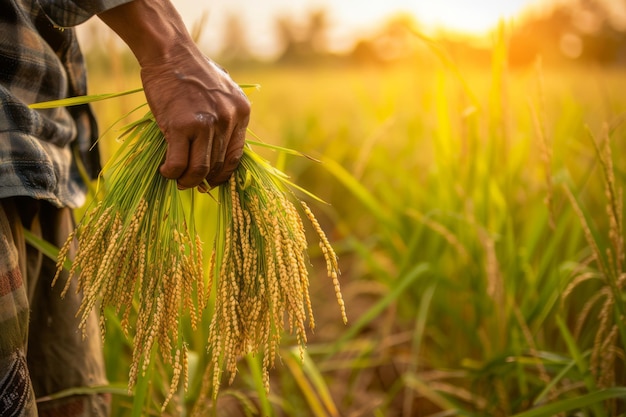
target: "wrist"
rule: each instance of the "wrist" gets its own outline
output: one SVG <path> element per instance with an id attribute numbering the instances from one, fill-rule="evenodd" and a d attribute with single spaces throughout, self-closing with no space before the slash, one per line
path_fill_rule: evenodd
<path id="1" fill-rule="evenodd" d="M 141 67 L 171 61 L 172 57 L 193 53 L 195 46 L 179 14 L 169 0 L 135 0 L 99 14 L 100 19 L 119 35 L 129 47 L 137 59 Z"/>

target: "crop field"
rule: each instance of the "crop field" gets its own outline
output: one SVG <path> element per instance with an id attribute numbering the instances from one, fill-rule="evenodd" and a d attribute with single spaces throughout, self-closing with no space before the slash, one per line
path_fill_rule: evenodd
<path id="1" fill-rule="evenodd" d="M 504 46 L 496 45 L 489 68 L 457 64 L 433 53 L 429 60 L 384 66 L 329 65 L 257 66 L 228 68 L 236 82 L 260 84 L 260 89 L 247 91 L 253 104 L 250 129 L 259 140 L 304 152 L 309 159 L 260 148 L 256 150 L 328 205 L 301 196 L 315 213 L 339 257 L 340 279 L 349 322 L 344 326 L 318 246 L 310 246 L 312 307 L 317 324 L 302 358 L 294 338 L 284 337 L 280 360 L 271 372 L 271 390 L 266 394 L 261 378 L 262 354 L 241 358 L 238 373 L 231 386 L 226 379 L 216 400 L 202 395 L 201 385 L 208 358 L 205 350 L 212 305 L 197 332 L 184 327 L 189 353 L 189 389 L 174 396 L 163 415 L 270 416 L 551 416 L 555 415 L 614 416 L 624 412 L 626 395 L 626 326 L 623 187 L 626 181 L 626 96 L 626 73 L 623 69 L 533 66 L 507 69 Z M 137 385 L 134 397 L 126 393 L 132 344 L 119 330 L 119 319 L 109 314 L 105 350 L 110 386 L 100 389 L 113 393 L 114 416 L 157 415 L 167 389 L 167 368 L 158 364 Z M 119 92 L 139 86 L 137 74 L 115 62 L 112 69 L 92 69 L 90 93 Z M 208 254 L 216 232 L 216 200 L 202 195 L 196 207 L 196 221 Z M 144 99 L 135 95 L 94 104 L 102 131 Z M 116 145 L 114 129 L 100 140 L 105 159 Z"/>

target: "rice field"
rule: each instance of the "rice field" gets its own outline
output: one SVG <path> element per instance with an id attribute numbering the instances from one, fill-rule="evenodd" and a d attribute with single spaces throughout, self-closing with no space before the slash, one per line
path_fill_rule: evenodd
<path id="1" fill-rule="evenodd" d="M 236 82 L 261 84 L 259 91 L 251 91 L 252 110 L 251 131 L 265 142 L 299 150 L 321 162 L 262 149 L 257 150 L 291 176 L 293 181 L 329 203 L 307 200 L 339 257 L 340 278 L 348 319 L 344 326 L 320 248 L 311 247 L 311 300 L 316 323 L 315 332 L 308 335 L 308 348 L 301 357 L 295 338 L 282 340 L 281 357 L 270 374 L 271 390 L 266 394 L 262 374 L 263 355 L 240 357 L 238 374 L 231 386 L 226 379 L 216 400 L 200 393 L 208 358 L 205 350 L 213 303 L 196 331 L 183 327 L 189 356 L 189 390 L 173 396 L 163 415 L 268 416 L 615 416 L 626 411 L 626 323 L 623 204 L 626 174 L 624 114 L 626 110 L 626 71 L 616 69 L 571 67 L 507 69 L 504 45 L 495 45 L 491 68 L 453 65 L 434 56 L 430 60 L 383 67 L 331 66 L 303 67 L 255 66 L 229 69 Z M 113 393 L 114 417 L 158 414 L 169 387 L 168 368 L 157 362 L 137 384 L 133 397 L 126 393 L 133 343 L 122 335 L 119 318 L 108 312 L 105 350 L 110 386 L 96 389 Z M 111 72 L 91 71 L 91 93 L 121 91 L 139 86 L 138 77 L 119 68 Z M 197 228 L 209 254 L 217 228 L 217 202 L 208 196 L 196 202 Z M 102 129 L 143 101 L 141 97 L 128 96 L 95 105 Z M 114 131 L 101 140 L 104 158 L 114 152 Z"/>

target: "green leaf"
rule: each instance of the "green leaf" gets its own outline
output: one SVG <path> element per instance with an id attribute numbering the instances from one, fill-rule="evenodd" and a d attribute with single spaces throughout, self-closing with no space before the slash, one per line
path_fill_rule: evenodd
<path id="1" fill-rule="evenodd" d="M 323 166 L 351 192 L 382 224 L 396 231 L 399 227 L 395 218 L 391 217 L 388 212 L 374 197 L 370 191 L 362 184 L 348 171 L 341 165 L 333 160 L 326 158 L 323 162 Z"/>
<path id="2" fill-rule="evenodd" d="M 590 407 L 599 407 L 603 401 L 614 399 L 626 399 L 626 387 L 613 387 L 596 391 L 583 395 L 555 402 L 524 412 L 517 414 L 511 417 L 551 417 L 567 411 L 578 410 Z"/>
<path id="3" fill-rule="evenodd" d="M 46 109 L 79 105 L 85 104 L 108 99 L 132 94 L 143 91 L 143 88 L 136 88 L 138 89 L 129 90 L 124 92 L 114 93 L 97 94 L 80 96 L 44 102 L 30 104 L 28 108 L 35 109 Z"/>
<path id="4" fill-rule="evenodd" d="M 424 381 L 414 375 L 409 374 L 404 376 L 406 385 L 413 389 L 421 395 L 426 398 L 434 404 L 435 404 L 442 409 L 448 411 L 455 411 L 461 414 L 459 408 L 453 402 L 446 398 L 446 396 L 440 393 Z M 444 414 L 447 415 L 459 415 L 457 414 Z"/>
<path id="5" fill-rule="evenodd" d="M 596 390 L 596 385 L 592 375 L 591 374 L 583 355 L 580 351 L 573 336 L 569 330 L 566 324 L 561 316 L 557 316 L 556 319 L 557 324 L 566 343 L 569 351 L 573 358 L 581 375 L 583 376 L 587 389 L 591 391 Z"/>
<path id="6" fill-rule="evenodd" d="M 117 93 L 111 93 L 95 94 L 72 97 L 62 99 L 30 104 L 28 107 L 32 109 L 47 109 L 61 107 L 65 107 L 85 104 L 133 94 L 144 91 L 142 87 Z M 239 88 L 246 89 L 254 88 L 256 89 L 260 88 L 260 84 L 238 84 Z"/>
<path id="7" fill-rule="evenodd" d="M 329 415 L 325 410 L 323 405 L 309 381 L 302 370 L 302 368 L 298 363 L 294 356 L 294 352 L 291 352 L 283 357 L 283 361 L 289 369 L 297 384 L 300 388 L 310 408 L 311 415 L 317 417 L 325 417 Z"/>
<path id="8" fill-rule="evenodd" d="M 244 83 L 242 84 L 238 84 L 238 86 L 242 89 L 251 89 L 253 88 L 258 90 L 261 87 L 260 84 L 248 84 Z"/>
<path id="9" fill-rule="evenodd" d="M 246 143 L 252 145 L 262 147 L 281 152 L 282 153 L 293 155 L 306 158 L 316 162 L 321 162 L 321 161 L 311 156 L 290 148 L 270 144 L 257 140 L 246 139 Z M 252 134 L 255 138 L 259 138 L 248 129 L 248 132 Z"/>
<path id="10" fill-rule="evenodd" d="M 332 417 L 341 415 L 340 414 L 337 407 L 334 402 L 328 386 L 322 374 L 306 351 L 303 351 L 303 359 L 302 366 L 305 373 L 314 386 L 321 401 Z M 292 350 L 292 354 L 295 356 L 297 350 Z"/>
<path id="11" fill-rule="evenodd" d="M 553 389 L 557 386 L 557 384 L 561 382 L 567 375 L 572 368 L 577 365 L 576 361 L 572 360 L 550 381 L 536 398 L 532 404 L 536 405 L 544 401 L 544 400 L 551 391 Z M 587 356 L 591 353 L 586 351 L 585 356 Z"/>
<path id="12" fill-rule="evenodd" d="M 392 303 L 400 297 L 411 284 L 418 278 L 424 274 L 429 270 L 429 265 L 422 263 L 417 265 L 406 274 L 400 277 L 395 287 L 373 306 L 360 317 L 358 321 L 345 332 L 336 342 L 334 348 L 330 353 L 333 354 L 340 350 L 345 343 L 353 338 L 366 326 L 375 319 Z"/>
<path id="13" fill-rule="evenodd" d="M 44 255 L 56 263 L 58 258 L 59 248 L 47 241 L 37 236 L 27 229 L 23 228 L 23 231 L 26 242 L 33 247 L 38 250 Z M 66 259 L 63 265 L 64 269 L 70 270 L 72 265 L 71 261 L 68 259 Z"/>
<path id="14" fill-rule="evenodd" d="M 95 386 L 73 387 L 45 396 L 37 398 L 36 403 L 42 403 L 78 395 L 83 395 L 102 394 L 106 393 L 116 395 L 124 396 L 128 397 L 129 395 L 127 386 L 124 384 L 107 384 L 109 385 Z"/>
<path id="15" fill-rule="evenodd" d="M 255 391 L 258 397 L 263 416 L 271 417 L 275 415 L 268 398 L 268 394 L 266 391 L 263 381 L 262 372 L 263 374 L 260 356 L 251 354 L 246 355 L 246 361 L 249 367 L 254 385 Z"/>
<path id="16" fill-rule="evenodd" d="M 133 403 L 131 417 L 142 417 L 146 415 L 146 407 L 150 399 L 148 394 L 151 388 L 152 376 L 154 370 L 154 366 L 149 366 L 144 375 L 140 370 L 135 386 L 133 398 Z M 154 363 L 154 350 L 151 353 L 151 363 Z"/>

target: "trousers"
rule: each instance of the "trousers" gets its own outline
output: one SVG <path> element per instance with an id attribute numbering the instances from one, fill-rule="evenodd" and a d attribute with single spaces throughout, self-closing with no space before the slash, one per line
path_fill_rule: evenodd
<path id="1" fill-rule="evenodd" d="M 104 417 L 109 415 L 110 399 L 105 395 L 54 396 L 54 394 L 70 388 L 103 385 L 107 384 L 99 326 L 95 312 L 90 316 L 85 337 L 79 329 L 76 316 L 82 297 L 76 290 L 75 279 L 64 299 L 59 294 L 70 277 L 64 269 L 55 286 L 51 286 L 56 270 L 56 263 L 25 242 L 24 229 L 58 247 L 62 246 L 74 227 L 73 212 L 68 208 L 58 208 L 45 201 L 22 197 L 0 199 L 0 417 Z M 77 249 L 74 241 L 69 256 Z"/>

